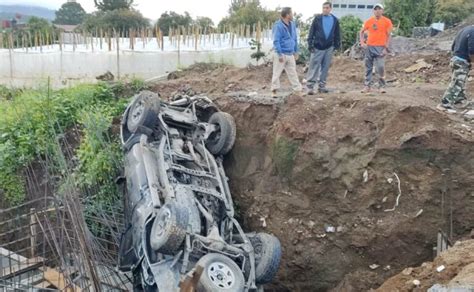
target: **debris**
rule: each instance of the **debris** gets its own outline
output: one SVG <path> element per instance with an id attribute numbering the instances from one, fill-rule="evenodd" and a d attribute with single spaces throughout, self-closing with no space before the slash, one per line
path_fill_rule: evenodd
<path id="1" fill-rule="evenodd" d="M 327 226 L 325 229 L 326 233 L 332 233 L 336 232 L 336 228 L 333 226 Z"/>
<path id="2" fill-rule="evenodd" d="M 343 232 L 344 231 L 344 227 L 343 226 L 339 226 L 336 228 L 336 232 Z"/>
<path id="3" fill-rule="evenodd" d="M 366 169 L 363 174 L 363 181 L 365 184 L 368 180 L 368 172 Z"/>
<path id="4" fill-rule="evenodd" d="M 385 266 L 383 269 L 384 271 L 388 271 L 391 270 L 391 266 L 389 265 Z"/>
<path id="5" fill-rule="evenodd" d="M 255 92 L 249 92 L 247 96 L 250 97 L 255 97 L 259 94 L 258 93 L 254 91 Z"/>
<path id="6" fill-rule="evenodd" d="M 413 279 L 413 285 L 418 286 L 420 286 L 421 282 L 419 280 L 415 279 L 414 281 Z"/>
<path id="7" fill-rule="evenodd" d="M 416 213 L 415 218 L 419 217 L 423 212 L 423 209 L 421 209 Z"/>
<path id="8" fill-rule="evenodd" d="M 113 81 L 114 79 L 114 75 L 109 71 L 107 71 L 107 72 L 103 74 L 96 77 L 97 80 L 106 81 Z"/>
<path id="9" fill-rule="evenodd" d="M 383 211 L 388 212 L 394 211 L 399 204 L 399 200 L 401 196 L 401 193 L 400 180 L 397 174 L 395 172 L 393 173 L 397 179 L 398 183 L 398 190 L 399 192 L 397 198 L 396 197 L 396 202 L 393 208 L 391 209 L 387 209 Z"/>
<path id="10" fill-rule="evenodd" d="M 436 272 L 442 272 L 445 268 L 445 266 L 443 265 L 439 266 L 438 266 L 436 270 L 438 271 Z"/>
<path id="11" fill-rule="evenodd" d="M 393 178 L 388 178 L 387 181 L 390 185 L 393 181 Z"/>
<path id="12" fill-rule="evenodd" d="M 368 267 L 373 270 L 374 270 L 380 267 L 380 265 L 374 264 L 373 264 Z"/>
<path id="13" fill-rule="evenodd" d="M 346 198 L 348 193 L 348 190 L 346 190 L 344 194 L 344 198 Z"/>
<path id="14" fill-rule="evenodd" d="M 262 223 L 262 227 L 266 227 L 267 226 L 266 221 L 267 220 L 263 217 L 261 217 L 260 220 Z"/>
<path id="15" fill-rule="evenodd" d="M 411 73 L 416 72 L 422 69 L 430 69 L 434 66 L 433 65 L 428 63 L 423 59 L 420 59 L 415 62 L 417 63 L 409 67 L 404 70 L 405 73 Z"/>
<path id="16" fill-rule="evenodd" d="M 316 223 L 314 221 L 310 220 L 307 224 L 309 228 L 313 228 L 314 227 Z"/>
<path id="17" fill-rule="evenodd" d="M 469 118 L 474 118 L 474 110 L 470 110 L 468 111 L 463 115 Z"/>
<path id="18" fill-rule="evenodd" d="M 315 236 L 318 238 L 324 238 L 328 235 L 324 234 L 319 234 Z"/>
<path id="19" fill-rule="evenodd" d="M 386 196 L 382 199 L 382 203 L 385 203 L 387 201 L 388 197 Z"/>
<path id="20" fill-rule="evenodd" d="M 411 275 L 412 271 L 413 273 L 413 268 L 410 267 L 405 269 L 402 271 L 402 274 L 407 276 Z"/>

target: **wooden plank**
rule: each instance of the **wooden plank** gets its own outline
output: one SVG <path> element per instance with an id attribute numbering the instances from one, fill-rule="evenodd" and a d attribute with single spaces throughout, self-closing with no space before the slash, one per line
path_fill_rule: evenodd
<path id="1" fill-rule="evenodd" d="M 196 288 L 203 271 L 203 267 L 199 265 L 195 269 L 191 277 L 188 273 L 183 281 L 179 284 L 180 292 L 194 292 Z"/>
<path id="2" fill-rule="evenodd" d="M 49 267 L 44 269 L 44 279 L 50 283 L 58 289 L 62 291 L 68 291 L 81 292 L 81 288 L 73 284 L 70 284 L 70 285 L 66 283 L 64 274 L 61 273 L 55 269 Z"/>
<path id="3" fill-rule="evenodd" d="M 46 281 L 42 281 L 42 282 L 35 285 L 33 286 L 36 288 L 48 288 L 52 286 L 52 284 L 50 282 Z"/>

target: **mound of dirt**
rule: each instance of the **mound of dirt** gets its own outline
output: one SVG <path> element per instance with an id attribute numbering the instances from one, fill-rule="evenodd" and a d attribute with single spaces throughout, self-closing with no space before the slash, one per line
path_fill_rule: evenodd
<path id="1" fill-rule="evenodd" d="M 386 281 L 377 291 L 426 291 L 432 287 L 439 287 L 450 288 L 463 287 L 467 289 L 462 291 L 472 291 L 467 288 L 474 289 L 474 240 L 458 241 L 454 246 L 443 253 L 432 262 L 424 262 L 421 266 L 414 268 L 409 267 L 405 269 L 399 274 Z"/>
<path id="2" fill-rule="evenodd" d="M 186 87 L 209 96 L 225 111 L 233 115 L 236 121 L 238 133 L 235 147 L 225 159 L 226 170 L 243 225 L 250 230 L 262 230 L 273 233 L 280 238 L 284 250 L 282 263 L 276 280 L 267 288 L 271 291 L 363 291 L 378 288 L 387 279 L 409 266 L 415 266 L 432 259 L 438 230 L 451 231 L 455 240 L 474 229 L 474 150 L 473 124 L 459 115 L 448 115 L 435 110 L 450 78 L 449 54 L 412 54 L 387 59 L 387 78 L 390 82 L 387 94 L 360 94 L 364 69 L 362 62 L 336 56 L 330 73 L 329 84 L 332 93 L 314 96 L 288 95 L 289 85 L 284 77 L 282 95 L 286 98 L 272 99 L 268 88 L 272 72 L 271 65 L 238 69 L 230 66 L 204 67 L 181 71 L 177 79 L 157 83 L 152 88 L 165 96 L 170 96 Z M 432 66 L 410 73 L 403 71 L 421 58 Z M 302 80 L 303 68 L 298 68 Z"/>

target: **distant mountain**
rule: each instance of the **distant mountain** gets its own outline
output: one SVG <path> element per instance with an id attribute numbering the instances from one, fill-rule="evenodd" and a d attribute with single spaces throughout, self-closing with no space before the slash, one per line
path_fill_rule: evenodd
<path id="1" fill-rule="evenodd" d="M 26 18 L 33 16 L 45 18 L 51 21 L 55 19 L 55 11 L 50 9 L 38 6 L 24 5 L 0 5 L 0 20 L 10 19 L 18 13 L 22 15 L 22 22 Z"/>

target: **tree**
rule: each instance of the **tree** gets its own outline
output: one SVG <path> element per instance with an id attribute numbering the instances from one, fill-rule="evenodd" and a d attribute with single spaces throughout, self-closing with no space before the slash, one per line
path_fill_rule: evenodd
<path id="1" fill-rule="evenodd" d="M 164 34 L 165 35 L 169 35 L 169 32 L 170 28 L 174 28 L 180 26 L 188 27 L 189 26 L 193 24 L 193 20 L 188 12 L 185 12 L 184 15 L 179 14 L 173 11 L 168 12 L 168 11 L 161 15 L 156 24 L 161 30 Z"/>
<path id="2" fill-rule="evenodd" d="M 447 26 L 452 26 L 455 24 L 460 22 L 465 19 L 470 15 L 474 14 L 474 1 L 470 0 L 438 0 L 438 5 L 436 11 L 436 15 L 435 20 L 446 23 Z"/>
<path id="3" fill-rule="evenodd" d="M 398 27 L 401 35 L 411 36 L 413 27 L 418 26 L 429 26 L 433 21 L 435 16 L 437 0 L 421 0 L 417 1 L 397 0 L 385 0 L 385 10 L 388 17 L 395 21 L 394 25 Z"/>
<path id="4" fill-rule="evenodd" d="M 262 7 L 259 0 L 233 0 L 229 9 L 229 16 L 225 17 L 219 24 L 219 26 L 227 25 L 231 25 L 236 26 L 241 24 L 253 26 L 259 22 L 262 23 L 273 22 L 278 19 L 279 13 L 275 10 L 268 10 Z"/>
<path id="5" fill-rule="evenodd" d="M 91 15 L 89 15 L 84 23 L 84 28 L 89 31 L 94 31 L 97 29 L 110 30 L 114 29 L 118 31 L 127 31 L 132 28 L 136 29 L 146 27 L 150 25 L 149 21 L 143 17 L 141 13 L 135 10 L 121 9 L 109 11 L 102 11 L 96 12 Z"/>
<path id="6" fill-rule="evenodd" d="M 214 27 L 214 22 L 208 17 L 197 17 L 195 21 L 195 25 L 199 26 L 200 27 L 203 29 L 208 29 Z"/>
<path id="7" fill-rule="evenodd" d="M 355 43 L 356 43 L 359 32 L 363 24 L 362 20 L 357 17 L 351 15 L 347 15 L 340 18 L 341 39 L 342 45 L 342 52 L 349 48 Z"/>
<path id="8" fill-rule="evenodd" d="M 76 25 L 82 23 L 86 15 L 86 13 L 80 4 L 75 2 L 67 2 L 69 3 L 64 3 L 59 10 L 55 12 L 56 16 L 54 23 L 57 24 L 72 25 Z"/>
<path id="9" fill-rule="evenodd" d="M 29 31 L 32 33 L 38 32 L 39 33 L 45 33 L 52 30 L 50 29 L 52 28 L 50 24 L 46 19 L 33 16 L 28 20 L 27 26 Z"/>
<path id="10" fill-rule="evenodd" d="M 94 0 L 95 5 L 99 10 L 104 11 L 109 11 L 123 9 L 131 9 L 133 4 L 134 0 Z"/>

